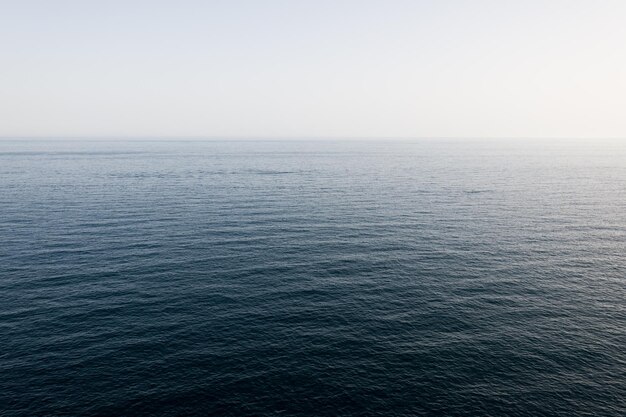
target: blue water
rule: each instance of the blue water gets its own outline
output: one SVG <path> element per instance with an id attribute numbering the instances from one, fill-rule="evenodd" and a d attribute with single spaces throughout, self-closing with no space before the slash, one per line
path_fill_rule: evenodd
<path id="1" fill-rule="evenodd" d="M 503 416 L 626 416 L 626 142 L 513 140 L 327 141 L 7 141 L 0 141 L 0 414 L 4 416 Z"/>

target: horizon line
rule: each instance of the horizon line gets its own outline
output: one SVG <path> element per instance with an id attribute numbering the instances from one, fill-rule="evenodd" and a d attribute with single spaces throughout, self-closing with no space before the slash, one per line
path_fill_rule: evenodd
<path id="1" fill-rule="evenodd" d="M 0 140 L 4 141 L 17 140 L 91 140 L 96 141 L 101 140 L 140 141 L 233 141 L 309 141 L 318 140 L 322 141 L 343 140 L 367 141 L 378 140 L 395 140 L 399 141 L 416 140 L 625 140 L 626 136 L 582 137 L 556 136 L 462 136 L 344 136 L 151 136 L 140 136 L 136 135 L 130 136 L 115 135 L 95 136 L 63 136 L 57 135 L 45 136 L 38 135 L 34 136 L 0 136 Z"/>

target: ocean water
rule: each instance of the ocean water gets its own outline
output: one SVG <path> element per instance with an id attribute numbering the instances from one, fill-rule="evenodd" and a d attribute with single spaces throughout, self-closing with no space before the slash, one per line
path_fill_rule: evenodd
<path id="1" fill-rule="evenodd" d="M 626 416 L 626 142 L 522 140 L 308 141 L 57 141 L 6 140 L 0 142 L 0 416 L 48 416 Z"/>

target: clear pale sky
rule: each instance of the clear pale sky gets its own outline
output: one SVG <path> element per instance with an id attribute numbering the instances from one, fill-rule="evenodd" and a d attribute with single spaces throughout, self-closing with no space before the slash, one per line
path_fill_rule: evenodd
<path id="1" fill-rule="evenodd" d="M 582 137 L 626 137 L 626 0 L 378 0 L 251 0 L 247 1 L 137 0 L 0 0 L 0 137 L 57 136 L 88 137 Z"/>

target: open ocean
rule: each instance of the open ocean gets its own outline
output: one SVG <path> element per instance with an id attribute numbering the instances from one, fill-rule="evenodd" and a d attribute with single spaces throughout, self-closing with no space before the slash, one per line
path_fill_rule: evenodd
<path id="1" fill-rule="evenodd" d="M 69 416 L 626 416 L 626 141 L 471 140 L 365 141 L 158 141 L 0 140 L 0 416 Z"/>

